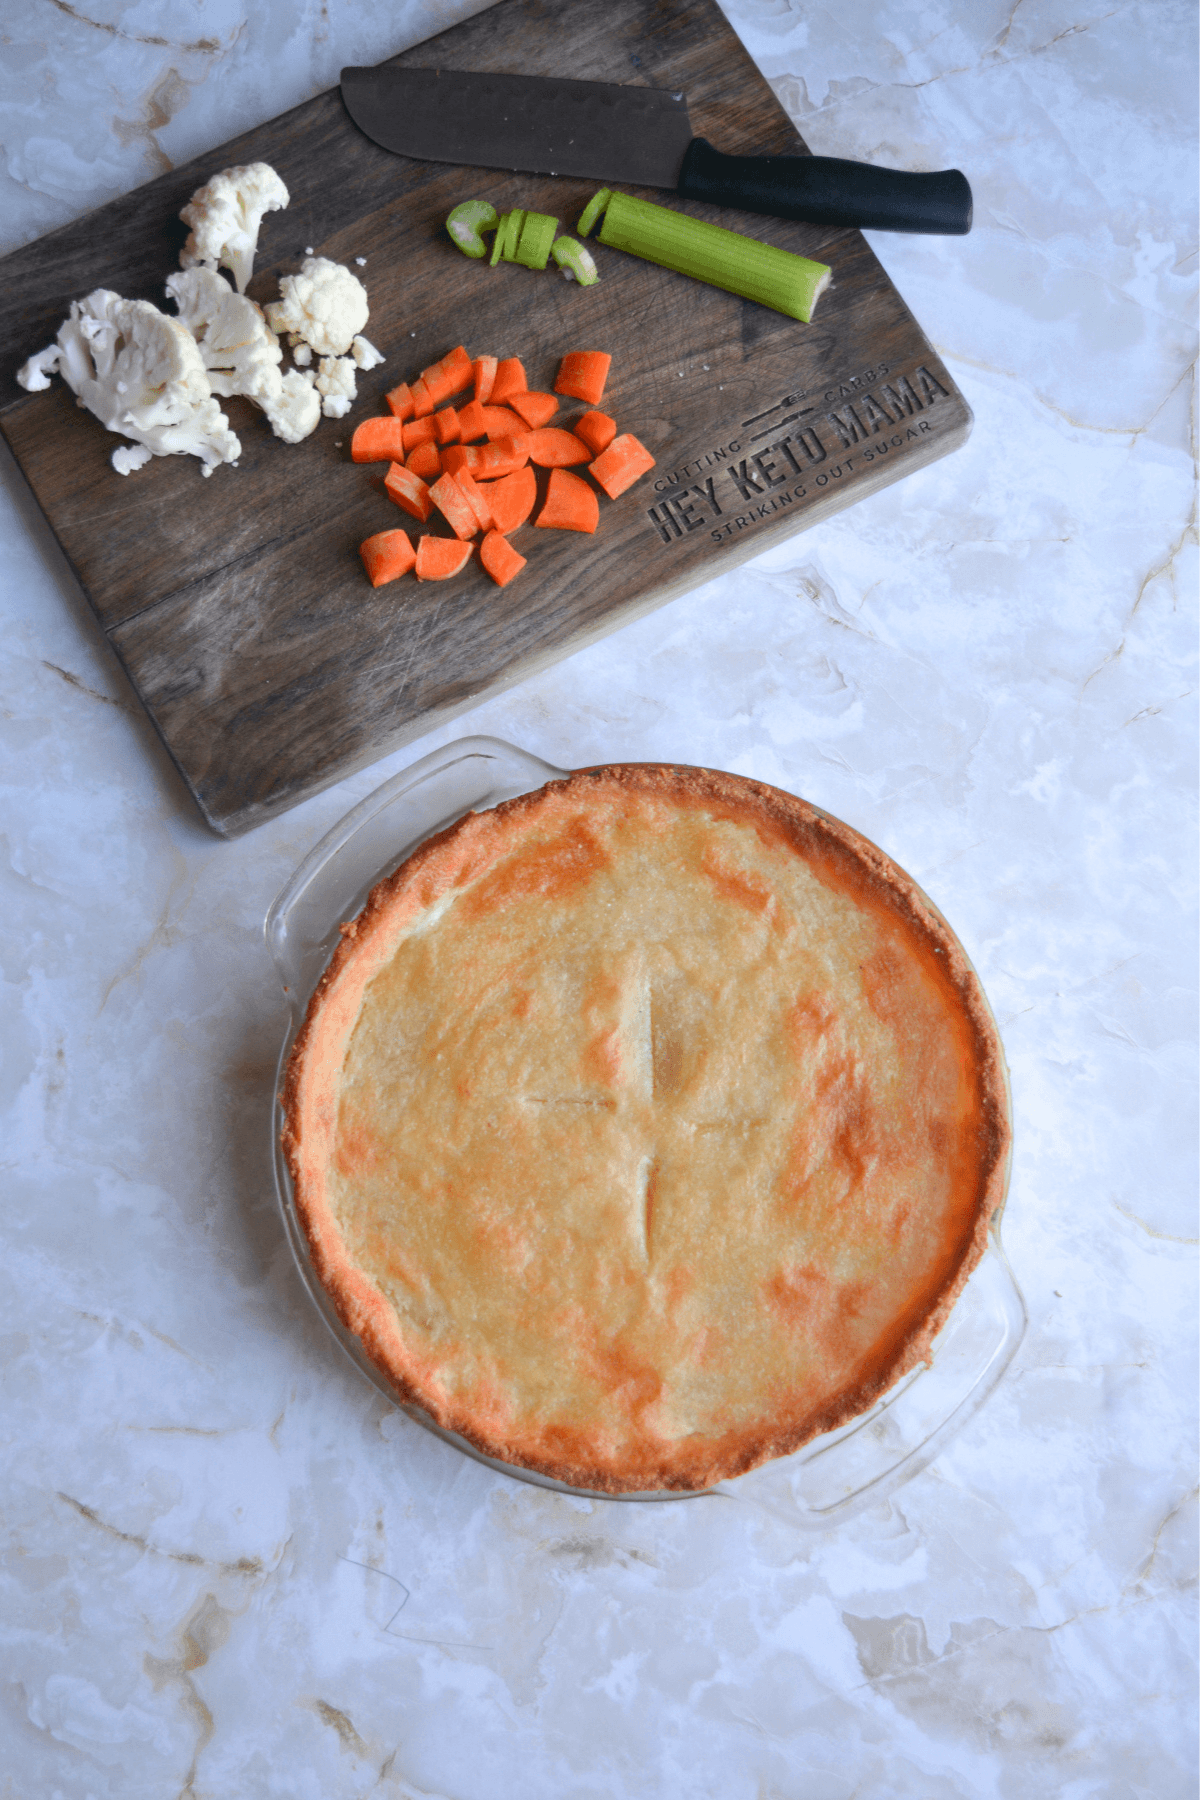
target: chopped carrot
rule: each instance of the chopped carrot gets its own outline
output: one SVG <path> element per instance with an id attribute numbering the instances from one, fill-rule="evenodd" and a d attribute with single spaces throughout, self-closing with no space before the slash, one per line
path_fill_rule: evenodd
<path id="1" fill-rule="evenodd" d="M 351 442 L 351 454 L 353 462 L 401 461 L 404 455 L 403 433 L 407 428 L 397 416 L 367 418 L 356 427 Z"/>
<path id="2" fill-rule="evenodd" d="M 435 443 L 425 443 L 417 446 L 406 459 L 406 467 L 422 479 L 428 482 L 433 481 L 442 472 L 443 468 L 440 451 Z"/>
<path id="3" fill-rule="evenodd" d="M 521 556 L 498 531 L 492 531 L 485 536 L 480 547 L 480 560 L 483 567 L 497 585 L 503 587 L 526 566 L 526 559 Z"/>
<path id="4" fill-rule="evenodd" d="M 538 391 L 533 391 L 523 394 L 513 394 L 508 397 L 506 404 L 515 411 L 529 428 L 537 429 L 547 425 L 550 419 L 558 410 L 558 402 L 554 395 Z"/>
<path id="5" fill-rule="evenodd" d="M 582 478 L 561 467 L 553 467 L 550 476 L 546 499 L 534 523 L 538 526 L 593 533 L 596 529 L 599 519 L 599 505 L 595 490 Z"/>
<path id="6" fill-rule="evenodd" d="M 479 528 L 486 532 L 492 530 L 494 522 L 487 490 L 476 482 L 469 470 L 463 468 L 456 471 L 449 471 L 465 496 L 475 514 Z M 491 491 L 495 491 L 494 484 Z"/>
<path id="7" fill-rule="evenodd" d="M 617 433 L 616 422 L 605 413 L 593 410 L 585 413 L 578 419 L 573 422 L 571 429 L 598 455 L 610 445 Z"/>
<path id="8" fill-rule="evenodd" d="M 436 440 L 439 445 L 447 445 L 457 441 L 461 434 L 459 416 L 454 406 L 444 406 L 433 415 L 436 434 Z"/>
<path id="9" fill-rule="evenodd" d="M 408 420 L 413 414 L 413 399 L 411 391 L 407 383 L 401 383 L 385 395 L 385 399 L 391 413 L 402 420 Z"/>
<path id="10" fill-rule="evenodd" d="M 490 399 L 498 367 L 497 357 L 486 355 L 473 362 L 474 380 L 474 399 L 481 404 L 485 404 Z"/>
<path id="11" fill-rule="evenodd" d="M 418 542 L 415 560 L 415 573 L 419 581 L 448 579 L 460 573 L 470 558 L 472 545 L 458 540 L 422 535 Z"/>
<path id="12" fill-rule="evenodd" d="M 516 529 L 529 518 L 536 500 L 537 486 L 533 470 L 526 466 L 488 485 L 487 494 L 496 532 L 504 536 Z"/>
<path id="13" fill-rule="evenodd" d="M 423 378 L 419 378 L 410 385 L 410 393 L 413 403 L 413 417 L 419 419 L 427 416 L 433 412 L 436 403 Z"/>
<path id="14" fill-rule="evenodd" d="M 562 358 L 554 386 L 555 393 L 579 399 L 592 407 L 597 406 L 602 396 L 612 359 L 609 354 L 595 351 L 570 352 Z"/>
<path id="15" fill-rule="evenodd" d="M 442 473 L 430 489 L 431 498 L 452 528 L 457 538 L 469 542 L 479 531 L 479 523 L 473 508 L 453 475 Z"/>
<path id="16" fill-rule="evenodd" d="M 460 345 L 456 347 L 443 357 L 437 367 L 448 398 L 467 390 L 473 385 L 474 366 L 464 347 Z"/>
<path id="17" fill-rule="evenodd" d="M 465 470 L 469 469 L 469 459 L 477 453 L 470 448 L 460 444 L 446 447 L 441 453 L 441 466 L 443 471 L 454 475 L 456 479 Z"/>
<path id="18" fill-rule="evenodd" d="M 399 464 L 393 464 L 389 470 L 385 482 L 385 491 L 394 502 L 421 522 L 428 521 L 432 507 L 427 484 L 418 475 Z"/>
<path id="19" fill-rule="evenodd" d="M 401 529 L 392 529 L 372 535 L 360 545 L 360 554 L 372 586 L 378 587 L 398 578 L 413 568 L 417 557 L 407 533 Z"/>
<path id="20" fill-rule="evenodd" d="M 587 462 L 593 457 L 590 449 L 572 432 L 553 427 L 546 427 L 526 434 L 530 461 L 542 467 L 560 467 Z"/>
<path id="21" fill-rule="evenodd" d="M 614 439 L 611 445 L 589 465 L 589 472 L 610 498 L 615 499 L 624 492 L 643 474 L 655 465 L 655 460 L 633 434 L 622 434 Z"/>
<path id="22" fill-rule="evenodd" d="M 476 448 L 468 447 L 466 452 L 468 459 L 465 464 L 477 481 L 495 481 L 525 466 L 529 459 L 526 435 L 518 439 L 501 439 Z"/>
<path id="23" fill-rule="evenodd" d="M 492 404 L 497 404 L 508 399 L 511 395 L 528 391 L 528 385 L 524 369 L 520 359 L 514 357 L 502 359 L 498 362 L 496 374 L 489 397 Z"/>
<path id="24" fill-rule="evenodd" d="M 436 441 L 437 430 L 433 414 L 429 414 L 417 419 L 406 422 L 402 427 L 404 452 L 406 456 L 422 444 Z"/>

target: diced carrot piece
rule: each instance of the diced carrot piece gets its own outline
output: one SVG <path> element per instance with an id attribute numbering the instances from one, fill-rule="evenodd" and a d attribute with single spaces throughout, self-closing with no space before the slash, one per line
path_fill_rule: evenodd
<path id="1" fill-rule="evenodd" d="M 482 403 L 472 399 L 457 410 L 460 427 L 461 441 L 465 443 L 475 442 L 486 437 L 487 433 L 486 420 L 484 416 L 486 410 Z"/>
<path id="2" fill-rule="evenodd" d="M 487 355 L 475 360 L 473 364 L 474 378 L 474 399 L 481 404 L 485 404 L 490 398 L 498 366 L 497 357 Z"/>
<path id="3" fill-rule="evenodd" d="M 485 536 L 480 547 L 480 560 L 483 567 L 497 585 L 503 587 L 526 566 L 526 559 L 521 556 L 498 531 L 492 531 Z"/>
<path id="4" fill-rule="evenodd" d="M 420 444 L 434 442 L 436 438 L 436 427 L 433 414 L 429 414 L 417 419 L 407 422 L 402 426 L 404 451 L 406 456 Z"/>
<path id="5" fill-rule="evenodd" d="M 355 429 L 351 443 L 351 459 L 357 463 L 402 460 L 404 453 L 403 432 L 407 429 L 398 417 L 373 417 L 362 421 Z"/>
<path id="6" fill-rule="evenodd" d="M 471 557 L 471 544 L 459 540 L 422 535 L 418 542 L 415 560 L 415 573 L 418 581 L 450 579 L 460 573 Z"/>
<path id="7" fill-rule="evenodd" d="M 611 445 L 589 465 L 589 472 L 610 498 L 614 499 L 623 493 L 643 474 L 655 465 L 655 460 L 633 434 L 622 434 L 614 439 Z"/>
<path id="8" fill-rule="evenodd" d="M 479 531 L 479 524 L 474 511 L 454 476 L 443 472 L 430 489 L 430 496 L 459 539 L 469 542 Z"/>
<path id="9" fill-rule="evenodd" d="M 508 397 L 506 405 L 516 412 L 530 429 L 537 429 L 546 426 L 558 409 L 558 402 L 554 395 L 539 391 L 534 391 L 523 394 L 513 394 Z"/>
<path id="10" fill-rule="evenodd" d="M 478 484 L 466 467 L 453 472 L 453 476 L 475 514 L 479 527 L 486 532 L 492 530 L 494 522 L 487 490 Z M 495 491 L 494 484 L 491 491 Z"/>
<path id="11" fill-rule="evenodd" d="M 555 393 L 582 400 L 591 407 L 597 406 L 602 396 L 612 359 L 609 354 L 595 351 L 570 352 L 562 358 L 554 386 Z"/>
<path id="12" fill-rule="evenodd" d="M 566 468 L 556 467 L 551 470 L 546 499 L 534 523 L 538 526 L 591 533 L 596 530 L 599 519 L 599 507 L 596 492 L 582 477 L 571 474 Z"/>
<path id="13" fill-rule="evenodd" d="M 462 472 L 470 467 L 470 458 L 477 454 L 473 449 L 463 445 L 450 445 L 441 452 L 441 466 L 443 471 L 454 475 L 456 479 Z"/>
<path id="14" fill-rule="evenodd" d="M 588 445 L 597 456 L 610 445 L 617 433 L 616 422 L 605 413 L 593 410 L 585 413 L 578 419 L 574 421 L 571 430 Z"/>
<path id="15" fill-rule="evenodd" d="M 425 443 L 417 446 L 406 459 L 406 467 L 426 482 L 431 482 L 442 472 L 443 466 L 438 445 L 431 443 Z"/>
<path id="16" fill-rule="evenodd" d="M 445 398 L 449 398 L 472 387 L 474 370 L 472 362 L 464 347 L 460 345 L 446 354 L 435 367 L 437 374 L 437 384 L 443 389 Z M 430 372 L 425 371 L 427 379 Z"/>
<path id="17" fill-rule="evenodd" d="M 398 578 L 413 568 L 416 558 L 408 533 L 401 529 L 392 529 L 375 534 L 360 544 L 360 554 L 372 586 L 377 587 Z"/>
<path id="18" fill-rule="evenodd" d="M 436 402 L 434 397 L 429 391 L 423 379 L 419 378 L 410 385 L 410 392 L 413 402 L 413 417 L 419 419 L 432 413 Z"/>
<path id="19" fill-rule="evenodd" d="M 454 406 L 445 406 L 432 415 L 436 432 L 436 440 L 439 445 L 447 445 L 457 441 L 461 434 L 459 416 Z"/>
<path id="20" fill-rule="evenodd" d="M 537 487 L 535 474 L 531 468 L 524 467 L 488 485 L 487 496 L 492 514 L 495 531 L 503 535 L 515 530 L 529 518 L 536 500 Z"/>
<path id="21" fill-rule="evenodd" d="M 542 467 L 562 467 L 588 462 L 592 456 L 590 449 L 571 432 L 558 428 L 547 427 L 527 433 L 529 460 Z"/>
<path id="22" fill-rule="evenodd" d="M 477 481 L 499 479 L 525 466 L 528 459 L 527 434 L 517 439 L 501 439 L 468 451 L 470 458 L 466 465 Z"/>
<path id="23" fill-rule="evenodd" d="M 411 418 L 413 411 L 413 399 L 411 391 L 407 383 L 401 383 L 385 395 L 385 399 L 391 413 L 402 420 Z"/>
<path id="24" fill-rule="evenodd" d="M 495 405 L 508 399 L 511 395 L 528 391 L 528 385 L 524 369 L 520 359 L 514 357 L 502 359 L 498 362 L 496 374 L 489 397 L 491 403 Z"/>
<path id="25" fill-rule="evenodd" d="M 385 480 L 385 491 L 394 502 L 421 522 L 427 521 L 432 510 L 428 485 L 418 475 L 399 464 L 392 464 Z"/>

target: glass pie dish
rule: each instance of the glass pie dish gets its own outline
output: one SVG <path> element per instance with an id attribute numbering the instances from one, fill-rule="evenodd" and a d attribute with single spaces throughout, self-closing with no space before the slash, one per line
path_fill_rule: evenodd
<path id="1" fill-rule="evenodd" d="M 400 865 L 422 841 L 464 816 L 542 787 L 568 773 L 500 740 L 475 736 L 446 745 L 390 779 L 354 807 L 310 852 L 271 906 L 265 924 L 266 940 L 288 1002 L 291 1017 L 281 1052 L 272 1124 L 274 1180 L 286 1232 L 302 1281 L 342 1348 L 380 1392 L 422 1426 L 503 1475 L 594 1499 L 673 1500 L 723 1496 L 765 1509 L 795 1525 L 822 1528 L 889 1494 L 925 1466 L 982 1405 L 1010 1363 L 1024 1333 L 1025 1309 L 1000 1245 L 998 1219 L 993 1220 L 986 1251 L 933 1344 L 928 1362 L 919 1365 L 864 1413 L 788 1455 L 698 1492 L 662 1491 L 616 1496 L 575 1488 L 512 1463 L 488 1457 L 399 1397 L 342 1321 L 313 1266 L 307 1239 L 296 1212 L 289 1173 L 281 1148 L 282 1111 L 278 1095 L 286 1062 L 313 992 L 339 941 L 339 925 L 359 914 L 373 886 Z"/>

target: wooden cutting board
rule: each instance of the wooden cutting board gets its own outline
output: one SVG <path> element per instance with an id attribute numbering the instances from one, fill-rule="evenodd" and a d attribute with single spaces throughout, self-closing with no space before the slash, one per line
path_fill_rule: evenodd
<path id="1" fill-rule="evenodd" d="M 644 193 L 831 265 L 835 276 L 810 326 L 600 247 L 601 283 L 585 291 L 557 275 L 466 260 L 442 230 L 451 207 L 472 195 L 557 215 L 568 231 L 596 184 L 402 160 L 378 148 L 352 126 L 336 88 L 13 254 L 0 265 L 0 426 L 112 645 L 208 822 L 220 834 L 238 834 L 554 660 L 962 444 L 971 412 L 861 235 L 695 206 Z M 309 249 L 352 266 L 363 256 L 372 314 L 366 331 L 388 362 L 359 380 L 359 400 L 347 420 L 325 420 L 302 446 L 283 445 L 246 401 L 223 403 L 244 447 L 240 464 L 203 478 L 195 458 L 163 458 L 122 479 L 108 461 L 116 442 L 56 378 L 49 393 L 25 394 L 14 382 L 21 361 L 52 340 L 71 300 L 101 285 L 167 307 L 162 290 L 186 235 L 178 210 L 213 171 L 253 160 L 269 161 L 289 186 L 291 207 L 266 219 L 250 296 L 266 303 Z M 371 533 L 408 522 L 382 494 L 383 468 L 352 465 L 348 442 L 357 420 L 382 410 L 382 394 L 462 341 L 471 353 L 521 356 L 532 387 L 550 388 L 562 352 L 604 348 L 614 355 L 604 406 L 656 456 L 656 470 L 614 504 L 603 499 L 595 537 L 523 527 L 515 541 L 529 566 L 502 591 L 473 563 L 454 582 L 368 586 L 356 548 Z M 803 143 L 713 0 L 506 0 L 396 59 L 401 64 L 558 75 L 686 90 L 694 130 L 729 152 L 802 153 Z"/>

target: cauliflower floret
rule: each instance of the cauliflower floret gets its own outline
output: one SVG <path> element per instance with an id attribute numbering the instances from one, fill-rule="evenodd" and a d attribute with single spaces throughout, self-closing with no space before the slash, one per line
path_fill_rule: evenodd
<path id="1" fill-rule="evenodd" d="M 213 390 L 220 395 L 242 395 L 261 407 L 277 436 L 288 442 L 299 442 L 314 430 L 321 416 L 321 404 L 312 387 L 313 377 L 281 374 L 282 348 L 257 304 L 236 293 L 219 273 L 206 267 L 194 267 L 171 276 L 165 286 L 178 307 L 182 320 L 197 342 Z"/>
<path id="2" fill-rule="evenodd" d="M 122 475 L 144 465 L 151 455 L 192 454 L 201 459 L 205 476 L 218 464 L 236 462 L 242 447 L 213 395 L 197 344 L 184 326 L 145 301 L 124 299 L 111 290 L 99 289 L 73 304 L 54 345 L 30 358 L 17 376 L 23 385 L 36 391 L 46 385 L 46 374 L 56 368 L 84 406 L 112 431 L 132 440 L 141 450 L 119 449 L 113 453 L 113 465 Z"/>
<path id="3" fill-rule="evenodd" d="M 306 257 L 300 272 L 280 279 L 281 300 L 268 305 L 265 312 L 272 327 L 278 334 L 288 333 L 291 344 L 306 343 L 321 356 L 344 356 L 369 318 L 367 294 L 360 281 L 347 269 L 324 257 Z"/>
<path id="4" fill-rule="evenodd" d="M 387 358 L 364 337 L 355 335 L 351 347 L 351 353 L 356 364 L 363 370 L 369 370 L 383 363 Z"/>
<path id="5" fill-rule="evenodd" d="M 299 343 L 293 351 L 293 360 L 296 365 L 306 367 L 311 364 L 313 356 L 312 347 L 305 343 Z"/>
<path id="6" fill-rule="evenodd" d="M 195 192 L 179 216 L 192 229 L 179 259 L 184 270 L 200 264 L 231 269 L 239 293 L 243 293 L 252 275 L 259 228 L 266 212 L 288 207 L 289 195 L 286 186 L 270 165 L 260 162 L 224 170 Z"/>
<path id="7" fill-rule="evenodd" d="M 322 410 L 326 417 L 343 417 L 348 413 L 356 395 L 356 364 L 348 357 L 321 357 L 315 383 L 316 390 L 323 396 Z"/>

